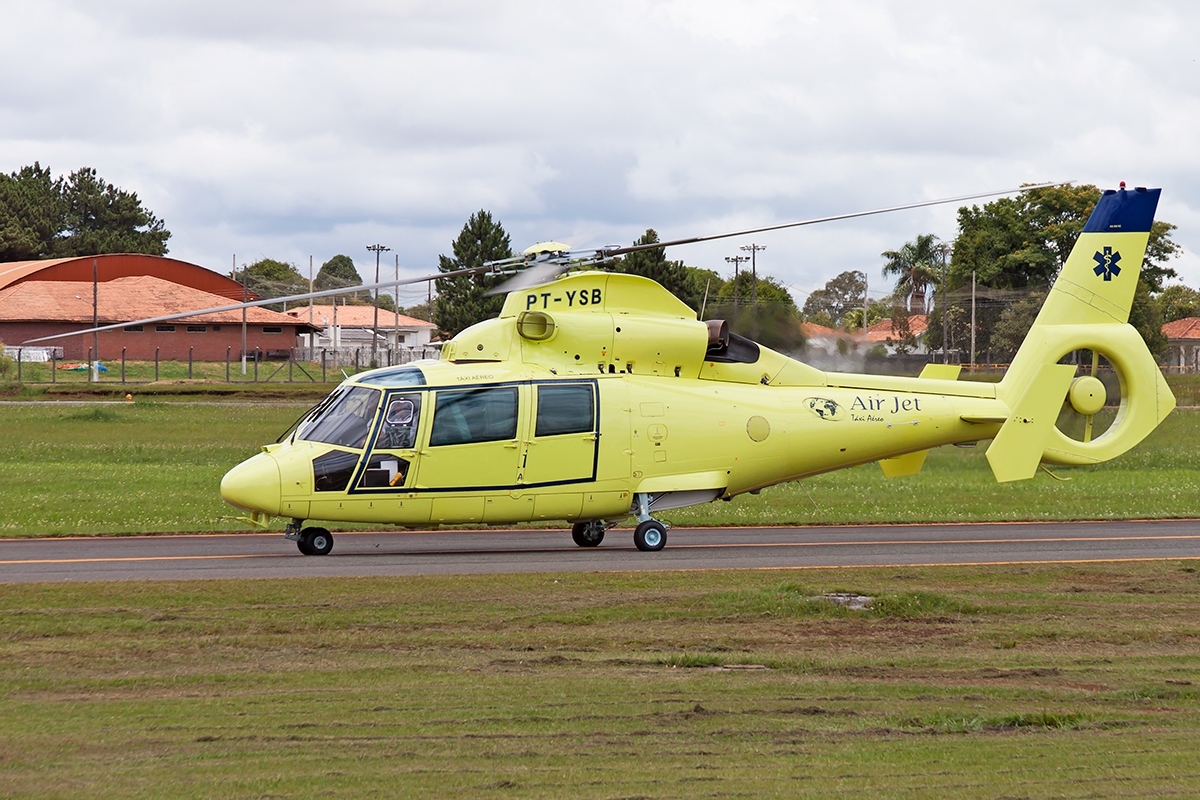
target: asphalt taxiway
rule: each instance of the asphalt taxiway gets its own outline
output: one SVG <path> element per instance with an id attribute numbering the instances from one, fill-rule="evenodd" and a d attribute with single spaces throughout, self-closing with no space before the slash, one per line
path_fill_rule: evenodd
<path id="1" fill-rule="evenodd" d="M 799 569 L 898 566 L 1060 563 L 1200 559 L 1200 520 L 1062 523 L 735 528 L 683 528 L 670 530 L 665 550 L 641 553 L 633 546 L 631 529 L 611 529 L 599 548 L 578 548 L 566 530 L 497 530 L 336 533 L 334 551 L 326 556 L 304 556 L 279 533 L 0 540 L 0 583 L 129 580 L 166 580 L 546 572 L 736 569 Z"/>

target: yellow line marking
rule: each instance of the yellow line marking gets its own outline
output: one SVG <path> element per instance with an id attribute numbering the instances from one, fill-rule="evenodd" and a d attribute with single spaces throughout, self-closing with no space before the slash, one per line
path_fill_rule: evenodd
<path id="1" fill-rule="evenodd" d="M 263 558 L 292 557 L 291 554 L 225 554 L 221 555 L 163 556 L 139 557 L 78 558 L 74 559 L 37 559 L 0 561 L 0 565 L 39 564 L 105 563 L 114 562 L 144 562 L 167 561 L 208 560 L 249 558 Z"/>

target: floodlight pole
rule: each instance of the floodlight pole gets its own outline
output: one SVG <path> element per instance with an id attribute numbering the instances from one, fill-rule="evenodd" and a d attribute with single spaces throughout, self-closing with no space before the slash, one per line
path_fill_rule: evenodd
<path id="1" fill-rule="evenodd" d="M 734 265 L 735 274 L 734 279 L 734 289 L 733 294 L 734 298 L 735 316 L 739 305 L 738 294 L 739 296 L 739 287 L 738 283 L 739 273 L 739 265 L 752 258 L 745 256 L 734 256 L 732 257 L 725 257 L 725 261 Z"/>
<path id="2" fill-rule="evenodd" d="M 755 256 L 758 251 L 764 251 L 767 246 L 758 245 L 753 243 L 750 245 L 740 246 L 741 251 L 748 251 L 752 254 L 750 258 L 752 266 L 752 304 L 756 315 L 757 313 L 757 292 L 756 261 Z"/>
<path id="3" fill-rule="evenodd" d="M 378 286 L 374 290 L 374 312 L 373 333 L 371 355 L 371 362 L 372 368 L 377 367 L 378 307 Z M 380 253 L 391 250 L 391 248 L 379 244 L 367 246 L 368 251 L 373 251 L 376 255 L 376 260 L 375 283 L 378 284 L 379 280 Z"/>

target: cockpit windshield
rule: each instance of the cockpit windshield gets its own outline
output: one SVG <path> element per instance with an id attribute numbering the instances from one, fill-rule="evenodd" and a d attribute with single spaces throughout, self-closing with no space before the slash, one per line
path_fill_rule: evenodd
<path id="1" fill-rule="evenodd" d="M 423 373 L 419 368 L 406 365 L 398 368 L 387 370 L 382 370 L 360 377 L 356 377 L 356 382 L 366 384 L 379 385 L 389 387 L 425 386 L 426 382 Z"/>
<path id="2" fill-rule="evenodd" d="M 318 413 L 311 423 L 300 433 L 300 439 L 358 449 L 363 447 L 380 401 L 380 390 L 355 385 Z"/>

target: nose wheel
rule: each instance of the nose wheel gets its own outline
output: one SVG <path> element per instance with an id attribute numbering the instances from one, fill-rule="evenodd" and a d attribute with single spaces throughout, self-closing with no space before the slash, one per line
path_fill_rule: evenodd
<path id="1" fill-rule="evenodd" d="M 301 530 L 296 541 L 299 551 L 305 555 L 326 555 L 330 553 L 333 547 L 333 536 L 326 528 L 310 527 Z"/>

